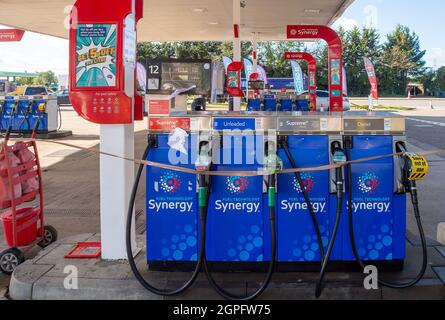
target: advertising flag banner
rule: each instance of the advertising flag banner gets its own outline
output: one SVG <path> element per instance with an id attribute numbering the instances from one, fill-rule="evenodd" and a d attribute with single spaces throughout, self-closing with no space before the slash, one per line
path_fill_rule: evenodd
<path id="1" fill-rule="evenodd" d="M 343 67 L 343 75 L 342 79 L 343 83 L 343 94 L 347 96 L 348 94 L 347 78 L 346 74 L 346 70 L 344 66 Z"/>
<path id="2" fill-rule="evenodd" d="M 248 59 L 245 58 L 244 61 L 244 65 L 246 80 L 249 81 L 250 77 L 253 72 L 253 66 L 252 62 Z"/>
<path id="3" fill-rule="evenodd" d="M 258 72 L 260 76 L 260 80 L 264 81 L 265 84 L 268 84 L 268 79 L 266 70 L 262 66 L 258 66 Z"/>
<path id="4" fill-rule="evenodd" d="M 293 75 L 294 83 L 296 94 L 302 94 L 304 91 L 304 84 L 303 73 L 300 64 L 296 61 L 292 60 L 294 61 L 291 61 L 292 71 Z"/>
<path id="5" fill-rule="evenodd" d="M 227 73 L 227 69 L 230 64 L 232 63 L 232 59 L 228 57 L 224 56 L 221 58 L 223 59 L 223 63 L 225 68 L 226 73 Z"/>
<path id="6" fill-rule="evenodd" d="M 373 99 L 377 100 L 379 99 L 378 90 L 378 82 L 374 66 L 371 60 L 370 59 L 365 57 L 364 60 L 365 67 L 371 86 L 371 91 L 370 95 L 371 95 Z"/>

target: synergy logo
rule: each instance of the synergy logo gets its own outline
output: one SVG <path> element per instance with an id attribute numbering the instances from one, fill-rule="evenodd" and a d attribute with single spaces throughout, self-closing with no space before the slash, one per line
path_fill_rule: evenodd
<path id="1" fill-rule="evenodd" d="M 176 174 L 172 172 L 166 172 L 160 179 L 160 186 L 162 191 L 170 193 L 174 193 L 178 192 L 181 186 L 182 182 L 177 174 Z"/>
<path id="2" fill-rule="evenodd" d="M 226 181 L 226 185 L 229 192 L 233 194 L 237 194 L 244 193 L 247 189 L 249 185 L 249 183 L 246 178 L 242 177 L 227 177 Z"/>
<path id="3" fill-rule="evenodd" d="M 312 191 L 315 187 L 316 183 L 313 176 L 307 173 L 302 173 L 301 176 L 304 188 L 308 192 Z M 300 185 L 297 180 L 295 176 L 292 182 L 292 185 L 295 191 L 299 192 L 300 194 L 302 191 Z"/>
<path id="4" fill-rule="evenodd" d="M 380 183 L 379 181 L 379 177 L 373 173 L 369 172 L 368 172 L 359 177 L 358 182 L 358 187 L 361 192 L 365 194 L 373 194 L 378 188 Z"/>

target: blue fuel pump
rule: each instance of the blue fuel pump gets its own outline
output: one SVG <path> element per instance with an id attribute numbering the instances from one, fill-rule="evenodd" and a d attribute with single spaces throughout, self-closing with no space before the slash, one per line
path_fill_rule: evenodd
<path id="1" fill-rule="evenodd" d="M 284 97 L 280 99 L 280 111 L 285 112 L 290 112 L 294 110 L 294 103 L 291 97 Z"/>
<path id="2" fill-rule="evenodd" d="M 16 113 L 17 105 L 17 101 L 15 101 L 13 97 L 6 97 L 6 98 L 3 105 L 2 112 L 1 123 L 2 131 L 5 132 L 9 130 L 12 131 L 13 125 L 14 117 Z"/>
<path id="3" fill-rule="evenodd" d="M 13 132 L 21 133 L 30 132 L 31 132 L 33 128 L 31 126 L 29 117 L 32 110 L 33 100 L 24 99 L 23 100 L 19 100 L 17 106 L 17 111 L 14 117 L 13 122 Z"/>
<path id="4" fill-rule="evenodd" d="M 261 99 L 257 98 L 253 99 L 249 99 L 247 106 L 247 111 L 255 112 L 260 111 L 261 111 L 261 108 L 262 104 Z"/>
<path id="5" fill-rule="evenodd" d="M 280 175 L 278 181 L 278 199 L 279 203 L 278 216 L 278 241 L 280 245 L 278 251 L 278 261 L 283 262 L 311 262 L 324 261 L 324 247 L 327 242 L 329 211 L 328 207 L 329 189 L 329 173 L 325 171 L 318 171 L 310 175 L 297 172 L 293 174 Z M 279 142 L 281 149 L 278 154 L 283 160 L 284 168 L 310 167 L 329 164 L 329 140 L 327 136 L 281 136 Z M 295 158 L 299 158 L 299 163 L 295 162 Z M 318 183 L 316 189 L 314 183 Z"/>
<path id="6" fill-rule="evenodd" d="M 269 111 L 276 112 L 277 110 L 277 103 L 276 96 L 274 95 L 264 95 L 263 100 L 264 107 L 264 111 Z"/>
<path id="7" fill-rule="evenodd" d="M 344 185 L 344 172 L 343 165 L 347 162 L 346 156 L 343 150 L 342 150 L 340 142 L 337 141 L 332 144 L 333 159 L 333 163 L 339 166 L 335 170 L 335 180 L 337 196 L 337 201 L 336 216 L 331 238 L 329 242 L 328 248 L 326 252 L 326 255 L 322 262 L 322 267 L 320 273 L 319 280 L 316 286 L 316 290 L 315 295 L 317 299 L 322 295 L 324 277 L 327 270 L 328 264 L 334 247 L 341 222 L 341 218 L 343 211 Z"/>
<path id="8" fill-rule="evenodd" d="M 37 123 L 38 125 L 36 131 L 37 132 L 47 132 L 48 130 L 48 120 L 47 105 L 47 101 L 46 101 L 42 99 L 35 99 L 32 104 L 31 107 L 29 118 L 29 124 L 30 128 L 34 128 Z"/>
<path id="9" fill-rule="evenodd" d="M 131 270 L 140 284 L 149 291 L 157 295 L 164 296 L 175 296 L 185 291 L 193 285 L 197 278 L 202 267 L 205 247 L 205 229 L 201 229 L 201 237 L 198 256 L 195 254 L 191 256 L 190 260 L 196 260 L 196 266 L 189 280 L 184 285 L 179 288 L 174 290 L 160 289 L 153 286 L 142 276 L 137 267 L 133 255 L 133 250 L 131 242 L 131 229 L 134 213 L 134 206 L 140 180 L 145 165 L 142 162 L 139 166 L 133 188 L 127 217 L 126 240 L 127 253 Z M 153 245 L 150 236 L 160 236 L 162 240 L 166 233 L 170 233 L 169 228 L 175 232 L 179 231 L 168 222 L 164 225 L 165 227 L 158 231 L 158 226 L 161 227 L 163 222 L 166 220 L 165 214 L 160 219 L 165 220 L 157 222 L 160 224 L 156 227 L 151 227 L 147 229 L 147 255 L 151 254 L 151 249 L 156 250 L 154 258 L 148 257 L 153 260 L 158 254 L 160 249 L 164 260 L 168 253 L 163 248 L 159 248 Z M 153 148 L 157 148 L 166 149 L 166 142 L 167 136 L 154 137 L 150 135 L 147 147 L 143 155 L 143 159 L 155 158 L 156 153 L 152 153 Z M 194 187 L 190 184 L 191 192 L 195 192 L 195 194 L 192 198 L 192 202 L 188 201 L 185 210 L 196 210 L 196 182 L 195 178 Z M 197 231 L 194 232 L 195 240 L 189 242 L 190 247 L 197 248 L 196 241 Z M 148 167 L 147 174 L 158 175 L 162 173 L 151 171 L 156 169 Z M 166 189 L 162 192 L 169 192 L 175 185 L 167 183 Z M 153 222 L 156 218 L 147 214 L 147 219 Z M 173 254 L 172 258 L 182 259 L 183 258 Z M 184 220 L 179 219 L 178 223 L 184 223 Z M 164 156 L 161 151 L 160 156 Z M 168 160 L 162 158 L 164 162 Z M 205 225 L 201 221 L 201 226 Z M 176 201 L 171 203 L 180 203 Z M 206 218 L 201 216 L 200 219 Z M 181 215 L 184 216 L 184 211 Z M 163 214 L 159 213 L 160 217 Z"/>
<path id="10" fill-rule="evenodd" d="M 6 102 L 6 100 L 1 100 L 0 103 L 0 132 L 3 131 L 3 116 L 5 108 L 4 109 Z"/>
<path id="11" fill-rule="evenodd" d="M 428 256 L 427 245 L 422 223 L 417 191 L 416 179 L 411 179 L 411 162 L 406 147 L 401 141 L 396 144 L 397 152 L 403 152 L 402 158 L 403 164 L 401 169 L 405 190 L 410 193 L 416 221 L 422 245 L 422 265 L 419 272 L 414 279 L 405 283 L 392 283 L 379 279 L 379 284 L 386 287 L 398 289 L 408 288 L 417 284 L 424 276 L 427 268 L 428 260 Z M 364 240 L 361 233 L 359 238 L 356 235 L 357 226 L 363 227 L 364 223 L 357 224 L 357 219 L 354 219 L 358 201 L 355 197 L 358 191 L 354 192 L 354 181 L 356 177 L 358 168 L 349 162 L 347 166 L 348 178 L 348 225 L 350 245 L 355 259 L 361 268 L 365 268 L 365 260 L 374 260 L 379 257 L 379 253 L 370 256 L 365 254 L 358 245 L 363 244 Z M 396 212 L 394 218 L 388 222 L 394 222 L 389 226 L 383 223 L 379 231 L 387 235 L 381 238 L 383 246 L 390 247 L 394 244 L 393 249 L 386 257 L 387 261 L 396 258 L 403 257 L 405 252 L 402 246 L 402 241 L 399 232 L 405 233 L 405 223 L 404 219 L 397 219 L 397 215 L 403 216 L 400 212 Z M 344 143 L 346 151 L 347 161 L 353 160 L 362 144 L 361 139 L 357 139 L 357 137 L 345 136 Z M 373 141 L 377 144 L 383 140 L 383 137 L 361 137 Z M 365 169 L 378 165 L 379 161 L 364 163 Z M 375 182 L 370 184 L 365 184 L 365 192 L 375 186 Z M 367 221 L 368 225 L 370 224 L 381 223 L 381 221 Z M 402 224 L 403 232 L 399 228 L 399 223 Z M 377 152 L 384 152 L 384 150 L 377 148 Z M 359 191 L 364 191 L 359 186 Z M 367 240 L 372 240 L 370 235 Z M 380 239 L 379 234 L 376 239 Z M 366 232 L 363 236 L 366 237 Z M 392 137 L 385 137 L 388 139 Z M 388 228 L 393 230 L 392 232 Z"/>
<path id="12" fill-rule="evenodd" d="M 276 194 L 276 182 L 275 173 L 278 163 L 271 161 L 266 164 L 273 167 L 266 170 L 272 173 L 268 177 L 267 189 L 270 232 L 270 259 L 265 279 L 259 289 L 247 296 L 233 295 L 218 285 L 211 272 L 209 264 L 207 252 L 213 252 L 205 249 L 203 262 L 206 275 L 210 284 L 220 296 L 228 300 L 243 301 L 249 301 L 257 298 L 266 290 L 272 278 L 276 263 L 277 239 L 275 222 Z M 244 213 L 238 210 L 235 216 L 230 219 L 226 218 L 231 212 L 226 213 L 223 219 L 219 221 L 219 228 L 214 228 L 210 227 L 211 232 L 209 234 L 214 238 L 218 237 L 219 245 L 215 243 L 209 247 L 221 247 L 221 242 L 224 243 L 227 236 L 223 234 L 228 234 L 228 238 L 236 238 L 241 239 L 244 235 L 237 236 L 239 233 L 244 234 L 244 229 L 247 225 L 252 233 L 259 233 L 260 227 L 252 223 L 253 221 L 247 221 L 245 216 L 243 219 L 239 216 Z M 255 244 L 255 239 L 253 243 L 251 250 L 247 249 L 247 244 L 237 256 L 236 251 L 231 254 L 233 249 L 229 249 L 228 253 L 229 257 L 232 261 L 248 261 L 250 256 L 250 251 L 253 255 L 255 251 L 254 247 L 262 248 L 262 243 Z M 208 201 L 217 203 L 218 195 L 215 199 L 212 195 L 207 195 L 205 204 L 201 201 L 202 216 L 207 216 Z M 265 151 L 265 157 L 273 156 L 274 152 L 276 159 L 276 147 L 274 147 L 272 142 L 266 142 Z M 236 200 L 229 196 L 220 198 L 230 202 L 242 201 L 243 204 L 247 204 L 247 198 L 242 199 L 243 195 L 238 195 Z M 261 250 L 256 254 L 261 254 L 256 258 L 256 262 L 264 260 L 263 252 Z M 209 191 L 203 185 L 205 178 L 201 176 L 200 181 L 201 190 Z M 247 180 L 243 181 L 242 188 L 246 187 L 251 183 Z M 240 190 L 240 184 L 235 183 L 235 189 L 228 188 L 232 190 Z M 205 225 L 201 228 L 207 230 L 207 219 L 203 219 Z M 262 176 L 258 184 L 262 187 Z M 246 179 L 248 178 L 234 177 L 236 179 Z M 250 212 L 249 215 L 254 216 L 255 212 Z M 216 192 L 221 192 L 217 189 L 212 189 Z M 262 221 L 255 221 L 261 225 Z M 260 196 L 258 204 L 262 201 Z M 217 210 L 215 205 L 212 210 Z M 230 181 L 233 177 L 227 177 Z M 250 210 L 242 210 L 246 213 Z M 256 226 L 257 232 L 253 230 Z M 256 237 L 262 241 L 261 237 Z M 244 245 L 244 240 L 240 242 Z M 259 212 L 256 212 L 257 217 Z M 235 234 L 232 233 L 235 229 Z M 220 239 L 222 235 L 224 238 Z"/>

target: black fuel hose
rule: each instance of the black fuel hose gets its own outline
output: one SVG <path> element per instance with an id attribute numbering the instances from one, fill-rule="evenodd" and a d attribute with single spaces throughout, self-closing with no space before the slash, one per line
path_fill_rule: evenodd
<path id="1" fill-rule="evenodd" d="M 319 280 L 316 287 L 316 292 L 315 294 L 316 298 L 320 298 L 323 290 L 323 283 L 324 279 L 332 252 L 335 243 L 339 228 L 343 209 L 344 189 L 344 185 L 343 168 L 336 168 L 336 177 L 337 199 L 336 218 L 334 226 L 332 235 L 329 243 L 325 258 L 323 259 L 322 266 L 320 273 Z"/>
<path id="2" fill-rule="evenodd" d="M 297 180 L 305 200 L 314 228 L 316 234 L 320 252 L 321 262 L 322 263 L 325 257 L 323 241 L 318 222 L 312 204 L 305 186 L 304 186 L 302 178 L 299 172 L 295 172 L 295 176 Z M 282 144 L 288 159 L 290 161 L 292 168 L 297 169 L 296 163 L 290 151 L 289 152 L 289 147 L 287 141 L 283 139 Z"/>
<path id="3" fill-rule="evenodd" d="M 159 296 L 174 296 L 182 293 L 192 286 L 196 280 L 202 267 L 204 247 L 204 239 L 201 238 L 199 255 L 196 267 L 190 279 L 181 287 L 179 289 L 173 290 L 162 289 L 156 288 L 148 283 L 140 273 L 136 265 L 133 255 L 133 250 L 131 240 L 131 230 L 134 211 L 134 205 L 140 179 L 145 165 L 140 163 L 136 176 L 131 195 L 127 218 L 126 229 L 126 245 L 128 258 L 131 270 L 138 281 L 145 289 Z M 153 141 L 150 139 L 147 147 L 144 153 L 143 159 L 147 158 L 149 152 L 153 145 Z"/>
<path id="4" fill-rule="evenodd" d="M 276 259 L 276 238 L 275 215 L 276 198 L 275 179 L 275 175 L 271 175 L 269 178 L 269 189 L 268 193 L 269 203 L 269 214 L 271 237 L 271 258 L 264 282 L 258 290 L 248 296 L 233 295 L 222 288 L 217 284 L 211 273 L 206 256 L 205 251 L 203 261 L 205 273 L 210 284 L 217 293 L 226 300 L 241 301 L 250 301 L 255 299 L 262 295 L 269 285 L 275 269 Z M 208 205 L 206 205 L 201 207 L 202 212 L 201 217 L 205 217 L 201 221 L 202 224 L 201 231 L 205 236 L 206 231 L 207 213 Z M 207 201 L 209 198 L 209 192 L 207 192 Z M 200 181 L 205 181 L 203 177 Z"/>
<path id="5" fill-rule="evenodd" d="M 417 284 L 424 276 L 428 265 L 428 259 L 427 244 L 422 223 L 418 199 L 416 181 L 410 181 L 408 189 L 411 195 L 411 200 L 418 229 L 421 240 L 422 248 L 422 254 L 423 258 L 422 262 L 422 266 L 417 276 L 412 280 L 406 283 L 392 283 L 378 279 L 378 283 L 383 286 L 395 289 L 400 289 L 409 288 Z M 365 265 L 361 259 L 356 246 L 353 223 L 352 192 L 352 179 L 351 164 L 348 162 L 347 168 L 348 172 L 348 212 L 349 234 L 353 254 L 357 262 L 363 270 L 365 269 Z M 350 161 L 350 148 L 346 148 L 346 153 L 347 161 Z"/>

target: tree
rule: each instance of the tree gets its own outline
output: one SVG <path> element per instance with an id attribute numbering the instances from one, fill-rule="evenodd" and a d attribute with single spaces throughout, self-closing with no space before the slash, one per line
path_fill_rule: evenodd
<path id="1" fill-rule="evenodd" d="M 343 44 L 343 61 L 345 66 L 349 92 L 350 95 L 369 95 L 369 81 L 365 70 L 363 58 L 368 57 L 374 64 L 379 84 L 379 91 L 384 94 L 404 95 L 408 82 L 412 80 L 423 83 L 430 92 L 444 90 L 445 74 L 444 69 L 437 73 L 427 72 L 423 58 L 426 52 L 420 49 L 419 37 L 407 27 L 398 25 L 393 32 L 387 35 L 386 41 L 382 44 L 378 30 L 371 28 L 360 28 L 356 27 L 351 30 L 340 28 L 338 32 Z M 291 77 L 292 73 L 290 62 L 284 60 L 284 51 L 307 51 L 313 54 L 317 61 L 317 81 L 319 89 L 328 89 L 328 49 L 325 42 L 319 41 L 308 48 L 303 43 L 294 41 L 269 41 L 258 43 L 259 64 L 265 67 L 269 77 Z M 144 63 L 147 58 L 209 59 L 222 62 L 222 56 L 233 57 L 233 43 L 229 41 L 223 42 L 210 42 L 138 43 L 138 60 Z M 252 53 L 252 43 L 244 40 L 241 44 L 242 50 L 242 57 L 251 59 Z M 305 63 L 301 63 L 303 70 L 306 70 Z"/>
<path id="2" fill-rule="evenodd" d="M 58 83 L 58 80 L 54 72 L 52 71 L 49 71 L 45 72 L 40 72 L 33 82 L 34 85 L 41 85 L 49 87 L 50 86 L 53 84 Z"/>
<path id="3" fill-rule="evenodd" d="M 137 44 L 138 61 L 144 64 L 146 59 L 169 58 L 174 56 L 174 51 L 173 44 L 169 42 L 162 43 L 152 42 L 143 42 Z"/>
<path id="4" fill-rule="evenodd" d="M 434 86 L 437 90 L 441 92 L 445 92 L 445 66 L 439 68 L 436 73 L 436 77 L 434 80 Z"/>
<path id="5" fill-rule="evenodd" d="M 315 58 L 317 62 L 317 87 L 321 90 L 327 90 L 329 81 L 328 76 L 328 48 L 325 42 L 318 41 L 315 47 L 312 51 L 312 53 Z"/>
<path id="6" fill-rule="evenodd" d="M 221 55 L 221 47 L 220 43 L 207 41 L 208 42 L 178 42 L 173 45 L 175 52 L 175 57 L 181 59 L 205 59 L 218 60 Z"/>
<path id="7" fill-rule="evenodd" d="M 292 76 L 292 71 L 290 62 L 284 59 L 284 53 L 294 51 L 303 51 L 303 44 L 299 42 L 291 41 L 280 41 L 282 42 L 274 41 L 269 42 L 259 42 L 258 47 L 259 63 L 264 67 L 267 72 L 269 77 L 277 78 L 290 77 Z"/>
<path id="8" fill-rule="evenodd" d="M 419 37 L 407 27 L 398 25 L 394 31 L 387 35 L 387 41 L 384 45 L 382 55 L 380 61 L 383 64 L 382 73 L 384 73 L 385 83 L 386 88 L 390 87 L 393 94 L 405 94 L 409 78 L 420 76 L 426 71 L 424 67 L 426 63 L 423 59 L 425 55 L 426 51 L 420 49 L 420 44 Z"/>
<path id="9" fill-rule="evenodd" d="M 17 85 L 32 85 L 34 81 L 34 78 L 30 77 L 21 77 L 16 80 Z"/>

